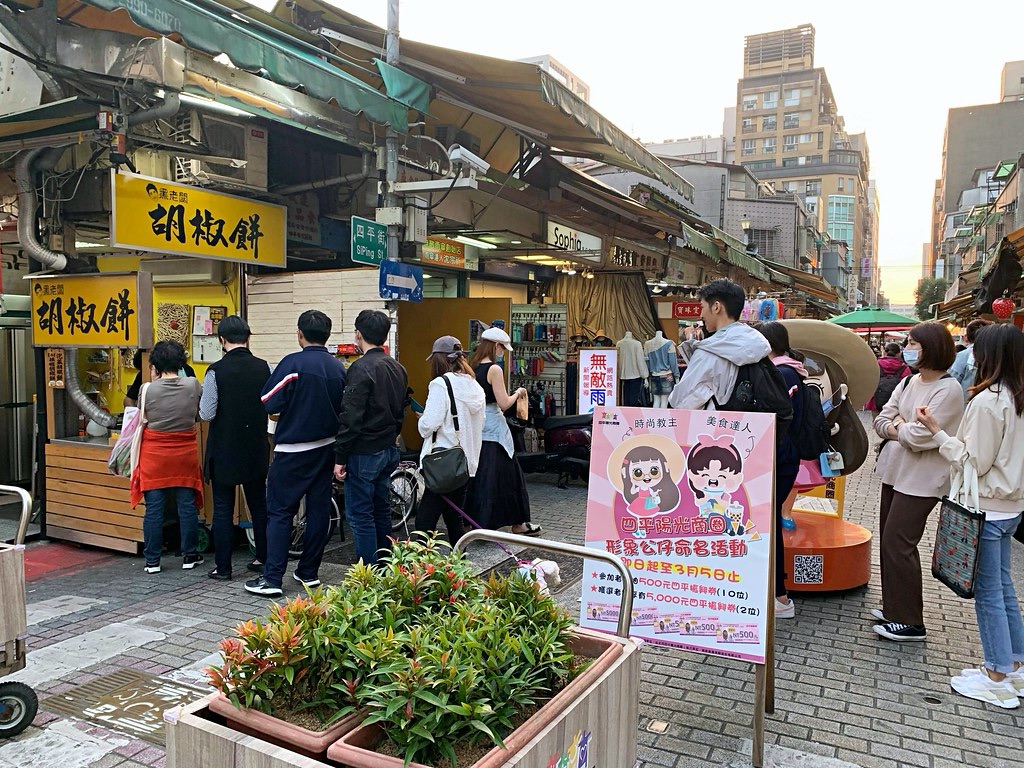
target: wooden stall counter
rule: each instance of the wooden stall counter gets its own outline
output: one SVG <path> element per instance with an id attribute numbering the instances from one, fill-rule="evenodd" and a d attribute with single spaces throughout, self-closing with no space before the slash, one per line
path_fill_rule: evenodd
<path id="1" fill-rule="evenodd" d="M 129 479 L 112 475 L 107 467 L 111 446 L 106 437 L 69 437 L 51 440 L 46 446 L 46 516 L 48 537 L 136 554 L 143 539 L 142 524 L 144 504 L 133 510 L 130 505 Z"/>

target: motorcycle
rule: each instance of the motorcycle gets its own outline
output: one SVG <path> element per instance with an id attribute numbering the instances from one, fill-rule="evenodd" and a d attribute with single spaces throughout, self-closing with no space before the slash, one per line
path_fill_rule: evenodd
<path id="1" fill-rule="evenodd" d="M 566 488 L 570 479 L 588 481 L 591 449 L 593 414 L 564 416 L 549 416 L 541 422 L 544 433 L 544 450 L 539 452 L 526 452 L 525 433 L 528 423 L 514 418 L 509 418 L 516 458 L 524 473 L 558 473 L 558 488 Z"/>

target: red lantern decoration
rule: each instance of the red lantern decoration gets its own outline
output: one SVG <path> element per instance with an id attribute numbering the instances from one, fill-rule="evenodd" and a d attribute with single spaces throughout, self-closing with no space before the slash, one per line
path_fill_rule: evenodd
<path id="1" fill-rule="evenodd" d="M 1014 300 L 1008 297 L 1008 292 L 1004 290 L 1002 298 L 993 300 L 992 305 L 992 311 L 995 316 L 1004 320 L 1010 318 L 1015 308 Z"/>

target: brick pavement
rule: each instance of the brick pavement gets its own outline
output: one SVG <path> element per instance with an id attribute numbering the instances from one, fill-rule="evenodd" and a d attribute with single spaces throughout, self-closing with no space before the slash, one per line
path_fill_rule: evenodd
<path id="1" fill-rule="evenodd" d="M 981 656 L 972 603 L 958 599 L 926 573 L 924 584 L 929 639 L 925 643 L 899 645 L 875 637 L 867 611 L 881 604 L 876 564 L 868 587 L 839 595 L 797 597 L 797 619 L 777 622 L 776 712 L 766 718 L 767 764 L 882 767 L 1024 766 L 1020 736 L 1024 714 L 987 707 L 951 693 L 948 677 Z M 212 562 L 191 571 L 180 571 L 176 558 L 167 558 L 163 574 L 143 575 L 141 559 L 125 557 L 71 576 L 55 576 L 28 584 L 29 607 L 70 595 L 104 601 L 78 613 L 40 621 L 30 627 L 30 654 L 111 626 L 140 621 L 145 629 L 159 628 L 164 638 L 124 649 L 90 666 L 37 684 L 41 699 L 126 666 L 161 676 L 203 661 L 235 624 L 263 611 L 268 601 L 244 594 L 239 576 L 231 583 L 213 582 L 204 576 Z M 750 665 L 647 645 L 644 650 L 639 752 L 643 766 L 749 766 L 754 674 Z M 68 728 L 111 748 L 93 762 L 73 763 L 94 768 L 163 767 L 164 751 L 144 741 L 42 711 L 20 742 L 49 733 L 56 739 L 66 738 Z M 586 489 L 579 483 L 560 491 L 550 478 L 530 478 L 534 518 L 552 539 L 579 543 L 584 539 Z M 871 473 L 871 459 L 848 483 L 847 518 L 876 531 L 878 485 Z M 321 575 L 328 582 L 338 579 L 353 558 L 351 546 L 335 541 Z M 501 559 L 498 550 L 478 544 L 470 553 L 485 566 Z M 579 586 L 559 595 L 568 610 L 578 611 Z M 652 719 L 668 722 L 668 731 L 659 735 L 646 730 Z M 42 757 L 37 768 L 71 764 Z M 240 550 L 235 557 L 236 574 L 243 573 L 245 558 Z M 0 768 L 14 765 L 5 761 L 5 746 L 0 742 Z M 930 552 L 930 537 L 921 548 Z"/>

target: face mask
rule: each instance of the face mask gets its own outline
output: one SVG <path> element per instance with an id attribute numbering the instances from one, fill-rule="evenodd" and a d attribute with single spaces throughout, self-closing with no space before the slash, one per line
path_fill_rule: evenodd
<path id="1" fill-rule="evenodd" d="M 916 367 L 920 359 L 920 351 L 918 350 L 904 349 L 903 354 L 904 362 L 911 367 Z"/>

